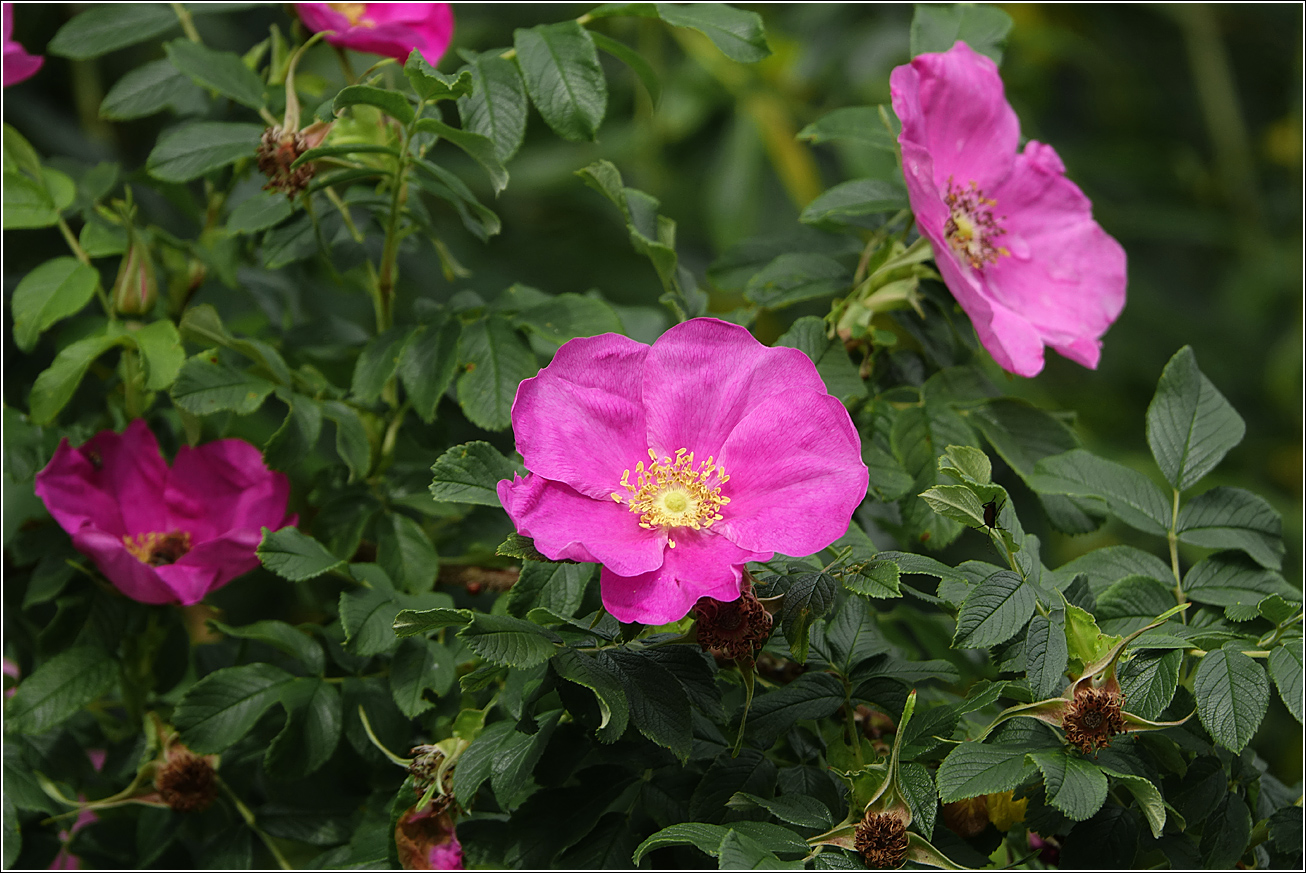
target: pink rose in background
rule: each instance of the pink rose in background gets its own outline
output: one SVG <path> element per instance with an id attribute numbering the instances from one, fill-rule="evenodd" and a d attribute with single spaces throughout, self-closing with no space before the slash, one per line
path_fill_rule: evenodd
<path id="1" fill-rule="evenodd" d="M 403 64 L 415 48 L 429 64 L 435 67 L 452 39 L 454 24 L 450 3 L 296 3 L 296 10 L 303 24 L 313 32 L 334 31 L 325 38 L 332 44 L 357 51 L 393 57 Z"/>
<path id="2" fill-rule="evenodd" d="M 122 593 L 140 602 L 193 604 L 236 577 L 257 567 L 262 526 L 275 529 L 296 523 L 297 517 L 285 515 L 290 484 L 283 474 L 268 470 L 258 449 L 239 439 L 218 440 L 195 448 L 182 446 L 171 469 L 160 455 L 156 439 L 143 420 L 137 419 L 121 434 L 105 430 L 75 450 L 63 439 L 49 464 L 36 476 L 35 489 L 56 521 L 72 536 L 75 547 L 87 556 Z"/>
<path id="3" fill-rule="evenodd" d="M 561 347 L 549 365 L 519 386 L 512 412 L 516 441 L 530 475 L 499 482 L 498 495 L 514 524 L 548 558 L 602 563 L 601 590 L 604 605 L 619 621 L 661 624 L 683 618 L 701 596 L 731 602 L 740 596 L 743 564 L 770 559 L 775 551 L 799 557 L 821 550 L 846 532 L 853 512 L 867 494 L 868 470 L 861 460 L 859 437 L 844 406 L 828 393 L 812 361 L 798 349 L 762 346 L 744 327 L 701 317 L 671 328 L 650 347 L 615 333 L 571 340 Z"/>
<path id="4" fill-rule="evenodd" d="M 909 197 L 921 234 L 931 242 L 940 274 L 974 325 L 982 343 L 1004 370 L 1031 377 L 1043 369 L 1045 345 L 1086 367 L 1097 367 L 1102 336 L 1124 307 L 1126 280 L 1125 252 L 1091 217 L 1091 202 L 1064 174 L 1064 166 L 1052 147 L 1031 140 L 1018 154 L 1019 123 L 1005 96 L 995 63 L 959 41 L 948 52 L 922 54 L 891 73 L 892 105 L 903 125 L 899 139 Z"/>
<path id="5" fill-rule="evenodd" d="M 12 40 L 13 26 L 13 3 L 3 3 L 3 86 L 7 87 L 28 79 L 40 69 L 43 63 L 43 57 L 30 54 L 19 44 Z"/>
<path id="6" fill-rule="evenodd" d="M 85 827 L 99 821 L 98 816 L 92 811 L 88 809 L 82 809 L 78 814 L 71 828 L 59 832 L 58 837 L 61 844 L 61 848 L 47 869 L 54 870 L 81 870 L 81 859 L 70 851 L 68 847 L 76 833 Z M 79 794 L 79 800 L 85 801 L 85 797 Z"/>

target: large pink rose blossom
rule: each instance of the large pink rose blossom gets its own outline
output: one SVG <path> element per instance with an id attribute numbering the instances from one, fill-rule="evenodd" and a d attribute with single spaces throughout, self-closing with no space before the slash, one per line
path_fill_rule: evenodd
<path id="1" fill-rule="evenodd" d="M 160 455 L 156 439 L 143 420 L 137 419 L 121 434 L 105 430 L 75 450 L 63 439 L 49 464 L 36 476 L 35 489 L 56 521 L 72 536 L 74 546 L 88 557 L 123 594 L 142 603 L 191 605 L 231 580 L 259 566 L 255 551 L 261 540 L 261 527 L 276 529 L 296 523 L 296 516 L 286 517 L 289 483 L 285 475 L 268 470 L 258 449 L 239 439 L 218 440 L 195 448 L 182 446 L 171 469 Z"/>
<path id="2" fill-rule="evenodd" d="M 1064 166 L 1052 147 L 1031 140 L 1018 154 L 1019 122 L 1007 101 L 995 63 L 959 41 L 948 52 L 923 54 L 891 72 L 892 105 L 903 125 L 899 139 L 909 198 L 920 232 L 931 242 L 942 278 L 972 321 L 982 343 L 1005 370 L 1030 377 L 1043 369 L 1045 345 L 1086 367 L 1097 367 L 1102 336 L 1124 307 L 1126 281 L 1125 252 L 1091 217 L 1091 202 L 1064 174 Z"/>
<path id="3" fill-rule="evenodd" d="M 604 605 L 619 621 L 661 624 L 683 618 L 701 596 L 728 602 L 740 597 L 743 564 L 770 559 L 775 551 L 799 557 L 817 552 L 845 533 L 853 513 L 866 494 L 869 473 L 861 460 L 859 437 L 844 406 L 828 393 L 811 360 L 798 349 L 762 346 L 745 328 L 708 317 L 673 326 L 650 347 L 616 334 L 570 340 L 538 375 L 520 384 L 511 414 L 516 441 L 530 475 L 499 482 L 498 495 L 514 524 L 548 558 L 602 563 L 601 590 Z"/>
<path id="4" fill-rule="evenodd" d="M 2 11 L 3 19 L 3 86 L 6 87 L 24 81 L 36 73 L 43 66 L 44 57 L 30 54 L 18 43 L 12 39 L 13 27 L 13 3 L 4 3 Z"/>
<path id="5" fill-rule="evenodd" d="M 315 32 L 332 31 L 325 39 L 332 44 L 357 51 L 383 55 L 405 62 L 414 49 L 420 50 L 423 58 L 432 66 L 437 65 L 452 38 L 454 22 L 449 3 L 296 3 L 296 10 L 301 20 L 308 29 Z"/>

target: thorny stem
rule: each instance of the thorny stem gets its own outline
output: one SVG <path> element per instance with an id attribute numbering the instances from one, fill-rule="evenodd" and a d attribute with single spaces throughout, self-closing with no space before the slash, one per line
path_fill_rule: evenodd
<path id="1" fill-rule="evenodd" d="M 269 836 L 257 825 L 255 816 L 219 775 L 215 774 L 216 779 L 233 803 L 249 828 L 259 837 L 271 853 L 281 869 L 286 870 L 294 869 L 289 863 Z"/>

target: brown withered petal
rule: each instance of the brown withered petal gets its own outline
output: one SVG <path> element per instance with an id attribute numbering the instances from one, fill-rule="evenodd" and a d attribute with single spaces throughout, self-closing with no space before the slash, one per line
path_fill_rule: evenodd
<path id="1" fill-rule="evenodd" d="M 868 812 L 855 829 L 854 847 L 862 856 L 868 867 L 878 869 L 895 869 L 902 866 L 905 861 L 908 849 L 908 837 L 905 822 L 898 816 L 889 812 Z"/>
<path id="2" fill-rule="evenodd" d="M 962 837 L 969 838 L 976 836 L 989 825 L 988 805 L 986 796 L 981 796 L 945 803 L 942 808 L 942 820 L 946 827 Z"/>
<path id="3" fill-rule="evenodd" d="M 306 188 L 315 173 L 315 166 L 310 162 L 291 170 L 292 163 L 310 147 L 302 133 L 295 131 L 284 131 L 280 125 L 266 128 L 256 151 L 258 162 L 258 169 L 270 179 L 264 190 L 279 190 L 291 198 Z"/>
<path id="4" fill-rule="evenodd" d="M 763 647 L 771 631 L 772 620 L 770 615 L 753 593 L 750 586 L 746 584 L 738 600 L 725 602 L 706 597 L 700 598 L 692 609 L 698 621 L 697 628 L 698 640 L 703 650 L 717 651 L 734 660 L 752 662 Z"/>
<path id="5" fill-rule="evenodd" d="M 1114 735 L 1126 732 L 1127 728 L 1121 710 L 1125 699 L 1119 692 L 1107 689 L 1083 688 L 1077 692 L 1073 700 L 1067 707 L 1062 722 L 1062 728 L 1068 741 L 1087 755 L 1107 746 Z"/>
<path id="6" fill-rule="evenodd" d="M 413 759 L 409 767 L 409 773 L 413 777 L 414 785 L 419 797 L 427 791 L 435 780 L 444 757 L 443 753 L 435 745 L 420 745 L 412 748 Z M 434 813 L 443 812 L 452 802 L 452 782 L 454 767 L 450 767 L 444 777 L 444 794 L 437 793 L 433 795 L 431 802 Z"/>
<path id="7" fill-rule="evenodd" d="M 155 786 L 164 802 L 173 810 L 179 812 L 197 812 L 206 809 L 217 796 L 218 790 L 215 772 L 207 760 L 184 749 L 175 748 L 170 752 L 167 762 L 159 770 L 155 778 Z"/>

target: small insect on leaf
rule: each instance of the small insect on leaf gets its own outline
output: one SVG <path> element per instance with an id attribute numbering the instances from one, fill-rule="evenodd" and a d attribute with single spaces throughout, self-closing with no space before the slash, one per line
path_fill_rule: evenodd
<path id="1" fill-rule="evenodd" d="M 996 498 L 983 504 L 984 514 L 984 523 L 987 528 L 994 530 L 1000 529 L 997 523 L 998 518 L 1002 509 L 1006 501 L 999 502 Z"/>

